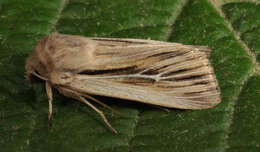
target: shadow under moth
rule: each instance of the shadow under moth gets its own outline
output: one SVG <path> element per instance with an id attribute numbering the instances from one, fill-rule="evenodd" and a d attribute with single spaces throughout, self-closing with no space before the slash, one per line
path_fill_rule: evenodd
<path id="1" fill-rule="evenodd" d="M 31 81 L 33 77 L 37 77 L 45 81 L 46 85 L 46 90 L 49 100 L 49 112 L 48 121 L 49 123 L 52 115 L 52 88 L 56 89 L 62 94 L 66 96 L 80 101 L 88 105 L 100 115 L 108 127 L 115 133 L 118 133 L 110 124 L 103 113 L 87 100 L 91 100 L 111 109 L 109 106 L 92 97 L 91 95 L 98 95 L 124 99 L 155 105 L 163 107 L 185 109 L 205 109 L 213 107 L 221 102 L 220 90 L 213 70 L 209 61 L 210 49 L 205 46 L 196 46 L 150 40 L 111 38 L 89 38 L 83 37 L 54 33 L 38 41 L 35 49 L 27 59 L 26 64 L 26 78 Z"/>

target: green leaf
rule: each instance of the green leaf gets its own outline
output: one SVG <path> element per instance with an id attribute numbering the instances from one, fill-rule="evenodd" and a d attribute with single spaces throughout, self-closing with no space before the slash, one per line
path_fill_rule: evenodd
<path id="1" fill-rule="evenodd" d="M 252 0 L 229 0 L 220 1 L 214 0 L 130 0 L 43 0 L 1 0 L 0 5 L 0 114 L 0 143 L 1 151 L 19 152 L 26 151 L 45 151 L 52 152 L 61 151 L 75 152 L 79 151 L 94 152 L 108 151 L 119 152 L 132 151 L 136 152 L 161 151 L 165 152 L 180 151 L 260 151 L 260 70 L 259 64 L 260 58 L 260 21 L 259 2 Z M 158 108 L 136 102 L 104 97 L 96 97 L 124 115 L 112 114 L 109 110 L 97 105 L 95 105 L 105 113 L 113 127 L 117 129 L 118 135 L 111 133 L 102 120 L 91 108 L 75 100 L 64 97 L 57 92 L 54 93 L 54 113 L 51 129 L 46 128 L 48 109 L 48 102 L 43 83 L 29 84 L 24 77 L 26 57 L 32 52 L 37 41 L 50 33 L 57 31 L 62 33 L 86 36 L 111 37 L 147 38 L 193 45 L 207 45 L 212 49 L 211 60 L 221 89 L 222 103 L 211 109 L 194 111 L 173 109 L 168 113 Z"/>

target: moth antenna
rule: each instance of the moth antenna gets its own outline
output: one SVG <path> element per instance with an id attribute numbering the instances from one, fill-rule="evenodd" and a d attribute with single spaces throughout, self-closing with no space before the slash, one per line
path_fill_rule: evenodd
<path id="1" fill-rule="evenodd" d="M 98 109 L 93 105 L 89 102 L 83 97 L 82 98 L 80 95 L 79 100 L 87 104 L 88 105 L 100 115 L 106 124 L 114 134 L 118 134 L 118 133 L 111 125 L 108 121 L 103 113 L 103 112 Z"/>
<path id="2" fill-rule="evenodd" d="M 111 111 L 120 115 L 122 115 L 124 114 L 116 110 L 104 103 L 89 95 L 85 94 L 83 96 L 92 100 L 96 102 L 106 108 L 110 109 Z"/>
<path id="3" fill-rule="evenodd" d="M 44 77 L 38 74 L 34 71 L 31 73 L 33 74 L 39 78 L 46 81 L 48 80 Z"/>
<path id="4" fill-rule="evenodd" d="M 46 84 L 46 92 L 48 97 L 49 105 L 49 111 L 47 124 L 48 128 L 50 128 L 52 113 L 52 104 L 53 98 L 51 85 L 46 81 L 45 86 Z"/>

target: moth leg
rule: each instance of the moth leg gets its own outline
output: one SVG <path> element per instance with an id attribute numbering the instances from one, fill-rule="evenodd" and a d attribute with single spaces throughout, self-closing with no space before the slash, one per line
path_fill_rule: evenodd
<path id="1" fill-rule="evenodd" d="M 106 108 L 110 109 L 111 111 L 120 115 L 124 115 L 122 113 L 116 110 L 102 102 L 91 96 L 86 94 L 83 95 L 83 96 L 92 100 L 96 102 Z"/>
<path id="2" fill-rule="evenodd" d="M 52 104 L 53 98 L 51 85 L 46 81 L 45 86 L 46 84 L 46 92 L 48 97 L 49 105 L 49 112 L 48 116 L 47 127 L 50 128 L 52 113 Z"/>
<path id="3" fill-rule="evenodd" d="M 103 113 L 103 112 L 98 109 L 83 97 L 87 95 L 84 94 L 84 95 L 69 89 L 65 88 L 58 88 L 60 87 L 57 88 L 59 92 L 68 97 L 70 97 L 78 100 L 88 105 L 99 114 L 109 128 L 113 133 L 118 134 L 117 132 L 111 125 L 108 121 Z"/>
<path id="4" fill-rule="evenodd" d="M 84 98 L 80 96 L 79 99 L 81 101 L 85 103 L 98 113 L 102 118 L 106 124 L 111 130 L 113 132 L 116 134 L 118 134 L 118 133 L 111 125 L 108 121 L 103 113 L 103 112 L 98 109 Z"/>

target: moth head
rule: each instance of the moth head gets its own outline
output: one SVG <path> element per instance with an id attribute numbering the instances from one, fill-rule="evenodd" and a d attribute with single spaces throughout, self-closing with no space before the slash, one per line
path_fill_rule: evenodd
<path id="1" fill-rule="evenodd" d="M 26 67 L 25 65 L 26 70 L 26 74 L 25 75 L 26 79 L 32 82 L 35 80 L 39 79 L 44 80 L 46 80 L 46 70 L 45 68 L 38 58 L 35 52 L 34 52 L 27 58 L 26 63 Z"/>
<path id="2" fill-rule="evenodd" d="M 47 42 L 48 38 L 49 37 L 46 37 L 38 41 L 33 52 L 30 54 L 26 61 L 26 67 L 25 65 L 26 70 L 26 74 L 25 75 L 26 79 L 32 82 L 35 80 L 46 80 L 47 72 L 46 66 L 41 59 L 44 54 L 45 46 Z"/>

